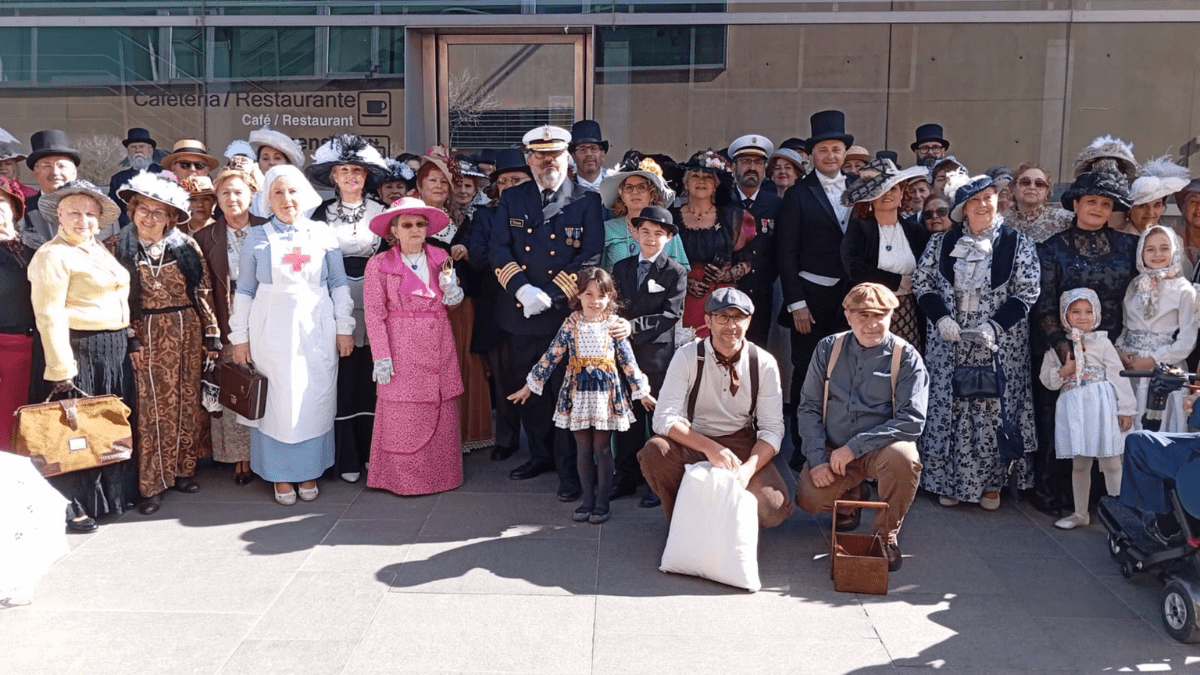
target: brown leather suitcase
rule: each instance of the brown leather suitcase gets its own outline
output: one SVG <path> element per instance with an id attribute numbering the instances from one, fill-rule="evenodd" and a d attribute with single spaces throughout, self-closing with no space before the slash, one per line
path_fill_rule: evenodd
<path id="1" fill-rule="evenodd" d="M 225 362 L 220 365 L 220 401 L 223 406 L 249 420 L 261 419 L 265 411 L 267 388 L 267 378 L 258 372 L 251 366 L 245 366 L 230 362 Z"/>
<path id="2" fill-rule="evenodd" d="M 131 410 L 115 395 L 90 396 L 23 406 L 16 410 L 12 447 L 15 454 L 29 456 L 42 475 L 48 477 L 107 465 L 131 459 L 133 452 L 131 428 L 128 420 Z"/>

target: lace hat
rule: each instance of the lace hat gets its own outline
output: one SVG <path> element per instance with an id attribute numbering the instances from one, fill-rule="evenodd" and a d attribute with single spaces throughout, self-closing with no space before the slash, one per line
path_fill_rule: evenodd
<path id="1" fill-rule="evenodd" d="M 170 172 L 154 173 L 147 171 L 139 171 L 117 190 L 117 197 L 127 204 L 134 195 L 140 195 L 164 204 L 175 209 L 177 213 L 176 224 L 187 223 L 190 219 L 190 194 Z M 211 180 L 206 187 L 212 189 Z"/>

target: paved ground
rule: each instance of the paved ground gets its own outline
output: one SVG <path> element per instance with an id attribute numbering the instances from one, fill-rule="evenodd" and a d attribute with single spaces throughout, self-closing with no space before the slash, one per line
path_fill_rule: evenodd
<path id="1" fill-rule="evenodd" d="M 42 581 L 33 605 L 0 611 L 0 672 L 10 675 L 33 673 L 297 673 L 307 675 L 389 673 L 851 673 L 1200 672 L 1200 648 L 1179 645 L 1162 632 L 1157 612 L 1158 584 L 1151 579 L 1123 580 L 1107 556 L 1101 526 L 1074 532 L 1056 532 L 1046 517 L 1007 502 L 996 514 L 969 507 L 943 509 L 922 495 L 906 521 L 902 542 L 907 558 L 885 597 L 834 593 L 823 557 L 828 519 L 799 514 L 762 537 L 759 560 L 765 589 L 756 595 L 656 570 L 667 530 L 658 510 L 642 510 L 627 499 L 614 503 L 614 519 L 601 526 L 572 523 L 569 507 L 555 500 L 553 476 L 517 483 L 506 478 L 520 457 L 500 464 L 477 454 L 467 459 L 467 485 L 437 497 L 403 498 L 339 481 L 325 481 L 317 502 L 283 508 L 272 501 L 267 483 L 238 488 L 215 467 L 202 472 L 203 491 L 194 495 L 169 494 L 157 515 L 126 514 L 92 535 L 71 537 L 73 549 Z"/>

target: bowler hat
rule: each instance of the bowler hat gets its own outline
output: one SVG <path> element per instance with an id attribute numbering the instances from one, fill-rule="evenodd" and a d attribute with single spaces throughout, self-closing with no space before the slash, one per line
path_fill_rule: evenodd
<path id="1" fill-rule="evenodd" d="M 807 140 L 799 138 L 793 137 L 784 141 L 780 144 L 780 148 L 789 149 L 795 151 L 797 150 L 807 152 Z"/>
<path id="2" fill-rule="evenodd" d="M 749 316 L 754 314 L 754 306 L 749 296 L 733 287 L 724 287 L 713 290 L 705 302 L 705 313 L 714 314 L 729 308 L 736 309 Z"/>
<path id="3" fill-rule="evenodd" d="M 838 110 L 827 110 L 813 114 L 810 118 L 811 136 L 807 141 L 806 149 L 810 153 L 819 142 L 830 140 L 840 140 L 847 148 L 854 144 L 854 136 L 845 132 L 845 114 Z"/>
<path id="4" fill-rule="evenodd" d="M 663 207 L 651 205 L 643 208 L 637 216 L 630 219 L 635 227 L 639 227 L 644 222 L 649 222 L 657 224 L 665 228 L 673 235 L 678 234 L 678 227 L 673 221 L 673 217 L 669 210 Z"/>
<path id="5" fill-rule="evenodd" d="M 948 150 L 950 146 L 950 142 L 943 137 L 944 135 L 943 127 L 939 124 L 929 123 L 918 126 L 915 133 L 916 141 L 909 146 L 914 153 L 920 145 L 930 141 L 938 142 L 944 150 Z"/>
<path id="6" fill-rule="evenodd" d="M 573 124 L 570 132 L 571 136 L 571 141 L 568 150 L 573 153 L 576 146 L 582 143 L 593 143 L 599 145 L 606 154 L 609 148 L 609 142 L 602 139 L 602 134 L 600 126 L 595 120 L 579 120 Z"/>
<path id="7" fill-rule="evenodd" d="M 146 143 L 150 145 L 154 148 L 157 148 L 157 143 L 150 135 L 150 133 L 146 128 L 130 128 L 127 132 L 127 138 L 122 141 L 122 145 L 127 148 L 131 144 L 136 142 L 141 143 Z"/>
<path id="8" fill-rule="evenodd" d="M 497 162 L 498 150 L 486 148 L 479 150 L 474 159 L 476 164 L 496 164 Z"/>
<path id="9" fill-rule="evenodd" d="M 26 159 L 27 166 L 32 169 L 38 160 L 43 157 L 60 155 L 69 157 L 77 167 L 81 162 L 80 153 L 69 146 L 66 133 L 60 130 L 42 130 L 34 133 L 31 138 L 31 145 L 32 149 Z"/>
<path id="10" fill-rule="evenodd" d="M 889 150 L 878 150 L 875 154 L 875 158 L 881 160 L 889 160 L 897 167 L 901 167 L 898 159 L 898 155 L 895 151 Z"/>

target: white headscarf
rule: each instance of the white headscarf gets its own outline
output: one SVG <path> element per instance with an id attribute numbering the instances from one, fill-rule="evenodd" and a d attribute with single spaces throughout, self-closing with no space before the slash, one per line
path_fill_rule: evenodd
<path id="1" fill-rule="evenodd" d="M 262 192 L 264 196 L 265 204 L 269 209 L 271 191 L 274 181 L 285 177 L 290 178 L 300 191 L 300 210 L 305 214 L 309 214 L 322 203 L 321 197 L 313 188 L 303 173 L 298 167 L 289 164 L 275 165 L 264 175 Z"/>
<path id="2" fill-rule="evenodd" d="M 1061 294 L 1059 303 L 1061 323 L 1066 330 L 1066 334 L 1072 343 L 1074 359 L 1076 364 L 1075 377 L 1077 387 L 1082 384 L 1084 362 L 1084 338 L 1087 333 L 1094 331 L 1101 321 L 1101 304 L 1096 292 L 1088 288 L 1077 288 L 1066 291 Z M 1086 332 L 1068 325 L 1067 314 L 1070 305 L 1079 300 L 1086 300 L 1091 304 L 1094 316 L 1092 330 Z"/>
<path id="3" fill-rule="evenodd" d="M 1151 319 L 1156 312 L 1162 280 L 1174 278 L 1179 275 L 1182 267 L 1182 247 L 1174 232 L 1160 224 L 1148 228 L 1141 234 L 1137 248 L 1136 267 L 1139 273 L 1132 284 L 1135 291 L 1134 303 L 1141 306 L 1144 318 Z M 1143 250 L 1148 237 L 1154 233 L 1161 233 L 1166 236 L 1171 247 L 1170 262 L 1167 267 L 1158 269 L 1147 268 L 1144 263 Z"/>

